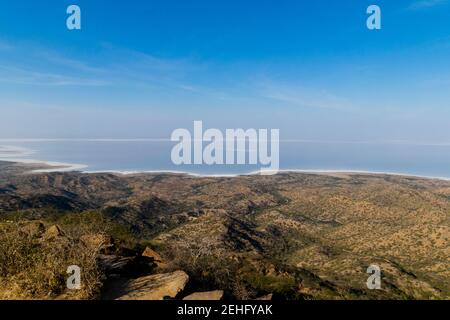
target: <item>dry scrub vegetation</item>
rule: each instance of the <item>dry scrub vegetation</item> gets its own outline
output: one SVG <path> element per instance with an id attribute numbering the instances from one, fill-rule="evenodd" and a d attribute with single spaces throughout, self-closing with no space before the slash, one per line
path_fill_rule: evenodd
<path id="1" fill-rule="evenodd" d="M 101 244 L 83 242 L 81 238 L 98 237 L 112 231 L 111 224 L 107 223 L 96 213 L 88 213 L 86 214 L 75 214 L 60 218 L 57 225 L 53 225 L 39 221 L 14 221 L 0 222 L 0 283 L 2 288 L 0 292 L 0 299 L 91 299 L 98 296 L 101 288 L 103 275 L 97 264 L 97 257 L 101 249 Z M 82 286 L 80 290 L 66 290 L 66 282 L 69 275 L 65 272 L 70 265 L 78 265 L 81 269 L 81 280 Z"/>
<path id="2" fill-rule="evenodd" d="M 450 182 L 401 176 L 362 174 L 308 174 L 287 172 L 272 176 L 246 176 L 231 178 L 193 177 L 171 174 L 147 174 L 129 175 L 69 173 L 25 174 L 20 167 L 0 162 L 0 279 L 1 283 L 0 298 L 16 298 L 18 291 L 27 298 L 65 298 L 69 293 L 65 292 L 66 268 L 72 264 L 80 265 L 85 276 L 83 289 L 76 293 L 78 298 L 96 298 L 101 288 L 102 275 L 95 265 L 96 247 L 86 248 L 80 239 L 85 235 L 109 234 L 124 251 L 112 253 L 121 256 L 132 251 L 139 255 L 148 243 L 166 262 L 162 271 L 183 270 L 190 275 L 188 291 L 224 290 L 227 298 L 254 299 L 268 294 L 285 299 L 450 299 Z M 382 290 L 369 290 L 366 285 L 367 267 L 376 263 L 382 270 Z M 29 235 L 22 224 L 29 220 L 46 220 L 42 235 Z M 52 225 L 60 225 L 65 235 L 49 241 L 43 241 L 45 231 Z"/>

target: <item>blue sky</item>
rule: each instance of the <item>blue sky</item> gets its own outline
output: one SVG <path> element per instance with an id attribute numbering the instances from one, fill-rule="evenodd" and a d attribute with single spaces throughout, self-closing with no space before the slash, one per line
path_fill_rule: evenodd
<path id="1" fill-rule="evenodd" d="M 317 1 L 266 1 L 262 0 L 192 1 L 108 1 L 98 0 L 46 1 L 0 0 L 0 138 L 168 138 L 173 129 L 184 127 L 191 128 L 193 120 L 203 120 L 206 127 L 231 128 L 280 128 L 282 139 L 338 140 L 353 141 L 379 140 L 439 143 L 450 142 L 448 123 L 450 119 L 450 0 L 367 1 L 363 0 Z M 68 31 L 65 25 L 66 7 L 71 4 L 80 5 L 82 12 L 82 31 Z M 372 32 L 366 28 L 366 8 L 371 4 L 380 5 L 382 12 L 382 30 Z"/>

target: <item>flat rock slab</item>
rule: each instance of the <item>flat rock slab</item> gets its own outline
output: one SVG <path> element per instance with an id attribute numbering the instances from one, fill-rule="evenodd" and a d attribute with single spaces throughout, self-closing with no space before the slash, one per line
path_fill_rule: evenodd
<path id="1" fill-rule="evenodd" d="M 189 279 L 189 276 L 183 271 L 176 271 L 171 273 L 159 274 L 152 275 L 130 280 L 127 281 L 121 285 L 121 288 L 117 288 L 119 296 L 115 299 L 120 300 L 162 300 L 165 298 L 175 298 L 179 292 L 183 290 Z"/>
<path id="2" fill-rule="evenodd" d="M 202 292 L 196 292 L 183 298 L 183 300 L 200 300 L 211 301 L 220 300 L 223 298 L 224 292 L 221 290 L 214 290 L 216 291 Z"/>
<path id="3" fill-rule="evenodd" d="M 262 296 L 258 298 L 255 299 L 257 300 L 272 300 L 273 298 L 273 294 L 269 294 Z"/>

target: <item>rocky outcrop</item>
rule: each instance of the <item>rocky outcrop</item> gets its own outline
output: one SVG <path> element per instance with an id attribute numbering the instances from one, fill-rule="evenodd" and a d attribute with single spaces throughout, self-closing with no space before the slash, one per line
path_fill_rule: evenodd
<path id="1" fill-rule="evenodd" d="M 113 255 L 106 255 L 100 254 L 98 257 L 98 263 L 102 270 L 107 274 L 119 274 L 121 273 L 128 268 L 128 266 L 132 261 L 135 257 L 125 257 Z"/>
<path id="2" fill-rule="evenodd" d="M 146 247 L 146 248 L 142 254 L 143 257 L 147 257 L 153 260 L 153 261 L 158 267 L 162 267 L 166 265 L 165 264 L 163 260 L 159 254 L 150 248 L 148 247 Z"/>
<path id="3" fill-rule="evenodd" d="M 152 275 L 130 280 L 118 285 L 111 294 L 116 294 L 115 300 L 162 300 L 168 298 L 174 298 L 184 289 L 190 277 L 183 271 L 176 271 L 171 273 L 159 274 Z"/>
<path id="4" fill-rule="evenodd" d="M 270 301 L 268 300 L 273 300 L 273 294 L 269 294 L 262 296 L 255 299 L 257 300 L 266 301 L 264 300 Z"/>
<path id="5" fill-rule="evenodd" d="M 147 275 L 151 273 L 154 269 L 155 265 L 152 260 L 146 257 L 136 256 L 128 256 L 128 257 L 113 255 L 109 255 L 99 254 L 98 257 L 98 263 L 100 267 L 104 272 L 108 276 L 112 275 L 116 276 L 129 277 L 139 277 L 143 275 Z"/>
<path id="6" fill-rule="evenodd" d="M 220 290 L 214 290 L 216 291 L 202 292 L 196 292 L 185 297 L 183 300 L 195 300 L 214 301 L 223 299 L 224 291 Z"/>
<path id="7" fill-rule="evenodd" d="M 57 225 L 51 225 L 46 231 L 44 235 L 45 238 L 48 239 L 52 239 L 64 236 L 64 233 L 61 228 Z"/>
<path id="8" fill-rule="evenodd" d="M 25 223 L 20 227 L 20 231 L 26 235 L 33 238 L 40 237 L 45 233 L 46 229 L 45 230 L 45 225 L 40 221 L 32 221 Z"/>

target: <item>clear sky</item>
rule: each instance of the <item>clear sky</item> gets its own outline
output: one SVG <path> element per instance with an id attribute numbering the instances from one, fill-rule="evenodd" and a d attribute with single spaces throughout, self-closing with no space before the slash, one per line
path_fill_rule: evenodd
<path id="1" fill-rule="evenodd" d="M 0 138 L 168 138 L 173 130 L 180 127 L 191 128 L 193 120 L 203 120 L 206 127 L 231 128 L 280 128 L 282 139 L 339 140 L 352 141 L 379 140 L 398 140 L 429 143 L 450 143 L 450 0 L 339 0 L 292 1 L 240 0 L 145 1 L 139 0 L 63 0 L 0 0 Z M 80 5 L 82 14 L 82 31 L 69 31 L 66 27 L 66 7 L 71 4 Z M 371 31 L 366 28 L 366 9 L 371 4 L 380 5 L 382 12 L 382 30 Z"/>

